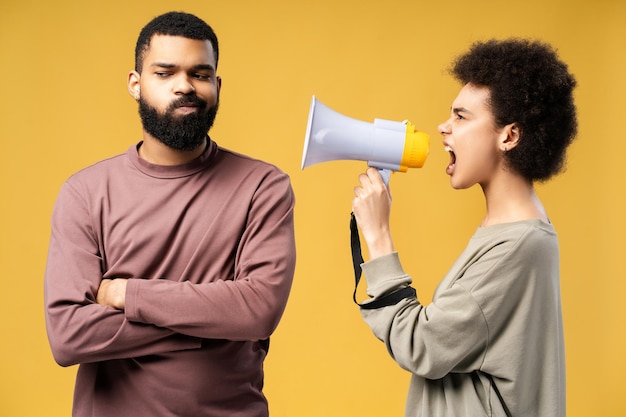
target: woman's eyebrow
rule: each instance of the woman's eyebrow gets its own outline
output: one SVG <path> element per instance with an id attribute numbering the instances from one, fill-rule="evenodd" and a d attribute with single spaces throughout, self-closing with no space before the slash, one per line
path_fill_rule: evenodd
<path id="1" fill-rule="evenodd" d="M 462 107 L 456 107 L 451 109 L 452 113 L 453 113 L 456 115 L 458 115 L 460 113 L 465 113 L 469 114 L 473 113 L 466 108 Z"/>

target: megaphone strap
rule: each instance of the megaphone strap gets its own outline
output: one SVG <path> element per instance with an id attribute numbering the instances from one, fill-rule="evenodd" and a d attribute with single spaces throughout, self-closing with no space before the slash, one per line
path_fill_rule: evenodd
<path id="1" fill-rule="evenodd" d="M 388 294 L 371 302 L 363 303 L 359 303 L 356 299 L 356 295 L 358 286 L 362 273 L 361 265 L 363 262 L 360 240 L 358 232 L 358 227 L 354 213 L 351 213 L 350 227 L 351 237 L 351 248 L 353 265 L 355 277 L 355 288 L 353 294 L 353 300 L 361 309 L 376 309 L 397 304 L 400 301 L 406 298 L 416 298 L 416 290 L 411 287 L 406 287 L 394 292 Z"/>

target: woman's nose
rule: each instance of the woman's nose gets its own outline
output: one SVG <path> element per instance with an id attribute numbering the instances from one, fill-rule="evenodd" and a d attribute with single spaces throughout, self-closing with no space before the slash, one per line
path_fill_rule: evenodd
<path id="1" fill-rule="evenodd" d="M 449 133 L 449 120 L 447 120 L 438 125 L 438 130 L 441 135 L 445 135 Z"/>

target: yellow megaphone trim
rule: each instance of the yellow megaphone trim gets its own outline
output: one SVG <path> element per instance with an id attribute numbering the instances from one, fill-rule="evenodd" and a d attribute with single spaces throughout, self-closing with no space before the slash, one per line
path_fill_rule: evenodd
<path id="1" fill-rule="evenodd" d="M 410 168 L 421 168 L 423 165 L 429 153 L 430 142 L 429 135 L 424 132 L 416 130 L 414 125 L 410 121 L 405 121 L 406 125 L 406 131 L 405 144 L 399 171 L 405 172 Z"/>

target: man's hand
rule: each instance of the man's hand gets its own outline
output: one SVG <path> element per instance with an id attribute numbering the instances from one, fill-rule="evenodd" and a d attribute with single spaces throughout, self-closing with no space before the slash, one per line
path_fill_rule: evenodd
<path id="1" fill-rule="evenodd" d="M 100 284 L 96 297 L 97 303 L 103 306 L 109 306 L 119 310 L 124 310 L 125 306 L 125 296 L 127 281 L 127 279 L 123 279 L 103 279 Z"/>

